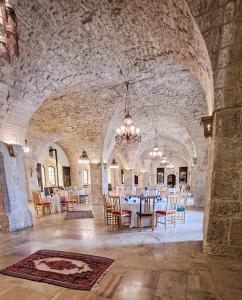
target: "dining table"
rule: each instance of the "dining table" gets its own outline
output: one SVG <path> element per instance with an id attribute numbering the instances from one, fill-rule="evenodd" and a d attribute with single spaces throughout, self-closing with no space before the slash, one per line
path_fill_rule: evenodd
<path id="1" fill-rule="evenodd" d="M 51 206 L 51 213 L 60 213 L 61 211 L 61 203 L 62 197 L 63 197 L 65 196 L 54 195 L 52 196 L 47 196 L 43 199 L 46 199 L 44 200 L 50 202 Z"/>
<path id="2" fill-rule="evenodd" d="M 122 210 L 126 210 L 131 211 L 131 217 L 130 228 L 134 228 L 137 227 L 137 212 L 140 212 L 140 198 L 138 197 L 123 197 L 121 200 L 121 206 Z M 166 199 L 157 197 L 155 201 L 155 210 L 167 209 L 166 208 Z M 148 226 L 149 222 L 148 218 L 144 218 L 142 221 L 142 226 Z"/>

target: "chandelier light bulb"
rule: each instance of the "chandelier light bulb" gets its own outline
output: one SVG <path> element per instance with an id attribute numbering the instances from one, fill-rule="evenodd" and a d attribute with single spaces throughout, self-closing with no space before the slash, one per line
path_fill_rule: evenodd
<path id="1" fill-rule="evenodd" d="M 115 141 L 117 145 L 126 145 L 135 144 L 135 145 L 141 142 L 140 130 L 133 125 L 132 126 L 133 122 L 131 115 L 129 113 L 128 104 L 127 106 L 128 94 L 128 88 L 129 82 L 126 82 L 127 91 L 126 95 L 125 114 L 123 125 L 119 128 L 117 130 L 117 134 L 115 137 Z"/>
<path id="2" fill-rule="evenodd" d="M 27 140 L 25 140 L 25 146 L 23 146 L 23 149 L 24 153 L 29 153 L 30 151 L 30 149 L 27 145 Z"/>
<path id="3" fill-rule="evenodd" d="M 86 151 L 84 150 L 78 161 L 79 164 L 88 164 L 89 162 L 89 161 Z"/>

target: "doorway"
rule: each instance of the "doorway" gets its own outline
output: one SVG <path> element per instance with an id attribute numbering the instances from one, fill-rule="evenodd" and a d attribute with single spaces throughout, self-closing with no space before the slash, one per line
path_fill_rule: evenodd
<path id="1" fill-rule="evenodd" d="M 173 188 L 175 186 L 176 182 L 176 176 L 174 174 L 170 174 L 169 176 L 168 174 L 167 181 L 167 185 Z"/>

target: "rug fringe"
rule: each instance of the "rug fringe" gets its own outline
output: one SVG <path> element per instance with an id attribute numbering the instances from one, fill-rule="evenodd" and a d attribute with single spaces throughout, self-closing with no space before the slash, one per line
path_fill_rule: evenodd
<path id="1" fill-rule="evenodd" d="M 102 279 L 103 279 L 110 270 L 112 265 L 110 265 L 103 273 L 98 279 L 91 289 L 92 294 L 93 293 L 97 293 L 97 289 L 100 287 Z"/>

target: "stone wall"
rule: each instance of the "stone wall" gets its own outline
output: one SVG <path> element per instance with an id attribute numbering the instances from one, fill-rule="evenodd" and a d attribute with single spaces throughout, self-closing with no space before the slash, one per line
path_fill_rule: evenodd
<path id="1" fill-rule="evenodd" d="M 23 162 L 23 154 L 22 147 L 14 145 L 13 148 L 15 157 L 10 157 L 6 144 L 0 142 L 0 230 L 7 232 L 7 231 L 11 232 L 23 229 L 24 228 L 32 226 L 32 217 L 27 205 L 27 197 L 25 175 L 24 167 Z"/>
<path id="2" fill-rule="evenodd" d="M 200 1 L 188 1 L 192 9 L 192 12 L 203 35 L 208 49 L 212 65 L 214 77 L 214 87 L 215 91 L 213 120 L 213 136 L 210 141 L 207 181 L 207 193 L 204 228 L 204 250 L 210 254 L 221 255 L 242 256 L 242 201 L 241 197 L 242 163 L 242 130 L 242 48 L 242 1 L 212 1 L 204 3 Z"/>

